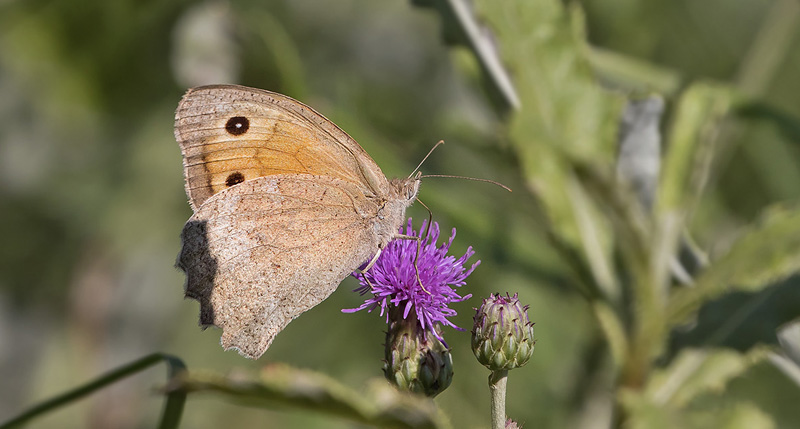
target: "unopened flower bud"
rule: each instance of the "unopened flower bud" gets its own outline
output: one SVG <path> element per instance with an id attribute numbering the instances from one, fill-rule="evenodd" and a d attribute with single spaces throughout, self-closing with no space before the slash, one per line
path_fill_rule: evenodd
<path id="1" fill-rule="evenodd" d="M 450 385 L 453 375 L 452 358 L 448 348 L 438 339 L 433 335 L 424 331 L 413 316 L 406 319 L 402 318 L 403 314 L 402 309 L 391 307 L 389 316 L 390 320 L 386 338 L 384 373 L 388 380 L 402 390 L 425 394 L 430 397 L 436 396 Z"/>
<path id="2" fill-rule="evenodd" d="M 517 293 L 512 297 L 507 294 L 503 297 L 499 294 L 491 294 L 489 298 L 484 299 L 474 318 L 474 325 L 472 333 L 472 349 L 478 361 L 492 371 L 509 370 L 525 365 L 532 355 L 534 348 L 534 334 L 533 325 L 530 321 L 527 314 L 528 305 L 520 305 Z"/>

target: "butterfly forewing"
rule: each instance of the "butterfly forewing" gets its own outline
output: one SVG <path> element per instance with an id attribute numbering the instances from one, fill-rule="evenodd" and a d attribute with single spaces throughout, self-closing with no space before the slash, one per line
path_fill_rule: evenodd
<path id="1" fill-rule="evenodd" d="M 281 94 L 233 85 L 217 85 L 197 88 L 187 91 L 176 111 L 175 134 L 183 152 L 186 187 L 193 208 L 197 209 L 210 196 L 236 184 L 259 177 L 284 174 L 310 174 L 326 176 L 360 184 L 375 195 L 387 195 L 388 183 L 380 169 L 362 148 L 342 130 L 309 107 Z"/>

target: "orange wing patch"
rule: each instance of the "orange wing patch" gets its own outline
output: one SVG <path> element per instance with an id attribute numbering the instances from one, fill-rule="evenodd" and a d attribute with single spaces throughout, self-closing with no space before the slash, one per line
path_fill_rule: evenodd
<path id="1" fill-rule="evenodd" d="M 188 92 L 176 111 L 176 137 L 183 151 L 187 194 L 195 210 L 212 195 L 246 180 L 282 174 L 309 174 L 326 176 L 359 184 L 370 184 L 348 143 L 339 141 L 350 137 L 329 132 L 314 122 L 315 116 L 322 117 L 311 109 L 296 111 L 289 110 L 278 101 L 256 103 L 245 99 L 223 103 L 211 93 Z"/>

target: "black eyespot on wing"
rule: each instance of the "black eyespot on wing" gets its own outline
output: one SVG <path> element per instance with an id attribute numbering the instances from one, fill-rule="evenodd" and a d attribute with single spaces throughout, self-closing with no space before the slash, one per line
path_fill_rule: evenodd
<path id="1" fill-rule="evenodd" d="M 230 117 L 225 126 L 226 131 L 230 134 L 235 135 L 239 135 L 243 134 L 247 132 L 249 128 L 249 121 L 246 117 L 240 116 Z"/>
<path id="2" fill-rule="evenodd" d="M 231 187 L 235 185 L 244 181 L 245 179 L 244 175 L 240 172 L 233 172 L 227 177 L 226 181 L 226 185 L 227 187 Z"/>

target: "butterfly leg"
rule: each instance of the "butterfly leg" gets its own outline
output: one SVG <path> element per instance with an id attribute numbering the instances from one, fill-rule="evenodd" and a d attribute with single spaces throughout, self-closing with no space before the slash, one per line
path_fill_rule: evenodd
<path id="1" fill-rule="evenodd" d="M 424 231 L 421 230 L 419 236 L 415 237 L 417 241 L 417 248 L 414 263 L 415 272 L 417 281 L 421 288 L 429 295 L 431 294 L 424 286 L 421 281 L 419 274 L 419 270 L 417 262 L 421 251 L 422 236 L 428 238 L 429 228 L 433 221 L 432 217 L 433 217 L 432 211 L 421 200 L 417 199 L 418 202 L 425 208 L 429 215 L 428 221 L 425 225 Z M 431 152 L 437 147 L 441 144 L 445 144 L 443 140 L 442 140 L 434 146 L 431 150 Z"/>
<path id="2" fill-rule="evenodd" d="M 422 282 L 419 274 L 419 270 L 417 262 L 421 251 L 421 238 L 416 236 L 401 234 L 396 234 L 393 239 L 415 240 L 417 243 L 417 249 L 413 265 L 414 265 L 416 279 L 423 291 L 429 295 L 431 294 L 425 287 Z M 364 273 L 374 266 L 382 251 L 383 250 L 379 248 L 377 252 L 364 269 L 360 270 L 363 274 Z M 374 290 L 374 288 L 368 279 L 367 282 L 370 286 L 370 288 Z"/>
<path id="3" fill-rule="evenodd" d="M 430 293 L 424 286 L 421 281 L 419 274 L 419 270 L 417 264 L 417 258 L 418 260 L 421 245 L 421 241 L 418 237 L 406 235 L 398 235 L 394 237 L 397 239 L 402 239 L 417 240 L 417 252 L 415 257 L 414 264 L 416 279 L 422 290 L 430 295 Z M 382 251 L 383 250 L 379 248 L 377 252 L 364 269 L 359 271 L 363 273 L 367 272 L 376 262 Z M 375 288 L 366 276 L 363 276 L 364 280 L 367 282 L 370 287 L 370 289 L 374 291 Z"/>
<path id="4" fill-rule="evenodd" d="M 425 287 L 420 278 L 418 265 L 417 263 L 421 250 L 421 241 L 422 233 L 420 237 L 402 234 L 398 234 L 393 238 L 398 239 L 414 240 L 417 242 L 417 246 L 415 258 L 413 263 L 417 282 L 425 293 L 432 295 Z"/>
<path id="5" fill-rule="evenodd" d="M 374 265 L 381 254 L 383 249 L 379 248 L 378 247 L 378 251 L 376 253 L 364 269 L 361 270 L 362 273 L 364 273 L 374 266 Z"/>
<path id="6" fill-rule="evenodd" d="M 369 286 L 371 291 L 374 293 L 375 289 L 374 285 L 371 282 L 367 276 L 363 276 L 363 278 L 367 283 Z M 363 271 L 362 272 L 363 274 Z"/>
<path id="7" fill-rule="evenodd" d="M 377 252 L 364 269 L 360 270 L 362 274 L 367 272 L 376 262 L 382 251 L 383 250 L 379 248 Z M 366 276 L 363 276 L 363 278 L 367 283 L 370 287 L 370 288 L 374 292 L 375 288 L 370 281 Z"/>

